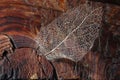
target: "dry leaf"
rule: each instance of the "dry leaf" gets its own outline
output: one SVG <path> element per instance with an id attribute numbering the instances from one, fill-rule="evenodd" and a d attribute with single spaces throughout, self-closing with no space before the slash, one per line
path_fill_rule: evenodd
<path id="1" fill-rule="evenodd" d="M 56 58 L 66 58 L 70 59 L 74 61 L 78 61 L 89 51 L 90 51 L 94 43 L 94 40 L 98 37 L 100 28 L 101 27 L 102 13 L 102 7 L 97 7 L 95 8 L 89 5 L 85 4 L 84 5 L 80 5 L 79 7 L 69 10 L 65 13 L 56 19 L 48 25 L 41 28 L 39 35 L 38 33 L 37 42 L 38 42 L 40 47 L 39 49 L 41 54 L 45 55 L 49 60 L 52 60 Z"/>

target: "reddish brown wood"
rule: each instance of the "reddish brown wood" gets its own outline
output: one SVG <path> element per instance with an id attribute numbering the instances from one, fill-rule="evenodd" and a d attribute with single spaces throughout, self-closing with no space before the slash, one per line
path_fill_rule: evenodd
<path id="1" fill-rule="evenodd" d="M 12 76 L 12 78 L 16 77 L 17 78 L 41 78 L 39 79 L 47 78 L 51 78 L 55 77 L 54 72 L 54 66 L 57 73 L 58 78 L 68 79 L 91 80 L 89 79 L 98 80 L 119 80 L 120 78 L 120 54 L 119 56 L 120 50 L 120 37 L 119 39 L 120 33 L 120 7 L 114 4 L 117 4 L 114 0 L 115 3 L 111 2 L 115 5 L 105 4 L 109 2 L 107 2 L 102 4 L 104 13 L 103 16 L 103 22 L 102 31 L 100 37 L 96 39 L 96 41 L 92 50 L 92 51 L 86 54 L 83 59 L 76 63 L 70 60 L 66 59 L 57 59 L 53 61 L 52 60 L 52 65 L 45 57 L 41 56 L 38 56 L 36 52 L 33 49 L 29 48 L 23 48 L 15 50 L 15 53 L 11 55 L 8 57 L 9 61 L 6 58 L 3 63 L 2 67 L 3 73 L 2 70 L 0 74 L 5 76 L 5 77 L 9 76 L 8 77 Z M 31 38 L 35 37 L 37 33 L 38 33 L 41 26 L 43 27 L 48 24 L 53 20 L 64 12 L 61 12 L 81 4 L 78 3 L 85 3 L 85 0 L 68 0 L 68 3 L 65 3 L 66 0 L 61 0 L 57 2 L 60 2 L 60 6 L 56 7 L 56 9 L 53 5 L 55 4 L 48 4 L 48 2 L 45 3 L 49 6 L 47 6 L 42 3 L 42 1 L 40 5 L 38 4 L 40 0 L 27 0 L 30 1 L 26 3 L 26 2 L 22 0 L 16 1 L 18 0 L 9 1 L 11 0 L 1 0 L 0 3 L 0 31 L 9 35 L 16 35 L 14 34 L 26 36 Z M 89 5 L 98 6 L 97 2 L 88 2 Z M 61 7 L 62 3 L 63 5 L 68 4 L 67 6 L 62 6 Z M 53 9 L 55 10 L 50 10 Z"/>
<path id="2" fill-rule="evenodd" d="M 8 78 L 4 76 L 12 77 L 9 79 L 32 79 L 30 78 L 36 79 L 41 78 L 39 79 L 51 78 L 52 80 L 53 72 L 53 68 L 49 61 L 44 58 L 45 57 L 39 56 L 38 56 L 34 50 L 29 48 L 22 48 L 20 49 L 16 49 L 14 54 L 13 54 L 8 57 L 9 58 L 9 62 L 6 58 L 5 60 L 2 67 L 3 67 L 3 69 L 2 76 L 6 79 Z"/>

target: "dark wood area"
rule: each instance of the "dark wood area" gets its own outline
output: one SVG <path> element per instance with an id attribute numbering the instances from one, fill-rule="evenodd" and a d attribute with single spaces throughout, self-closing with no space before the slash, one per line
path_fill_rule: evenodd
<path id="1" fill-rule="evenodd" d="M 118 0 L 91 0 L 89 1 L 93 1 L 100 2 L 113 4 L 120 5 L 120 1 Z"/>

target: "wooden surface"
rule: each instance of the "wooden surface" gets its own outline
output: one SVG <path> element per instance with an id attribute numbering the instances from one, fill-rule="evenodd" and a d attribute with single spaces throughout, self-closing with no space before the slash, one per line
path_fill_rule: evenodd
<path id="1" fill-rule="evenodd" d="M 11 78 L 30 78 L 28 79 L 39 78 L 41 79 L 46 78 L 51 78 L 52 80 L 56 80 L 56 75 L 57 75 L 59 79 L 69 79 L 74 80 L 72 79 L 79 80 L 120 80 L 120 11 L 119 0 L 117 4 L 117 0 L 109 0 L 111 1 L 103 0 L 105 1 L 99 0 L 98 2 L 94 2 L 93 0 L 89 2 L 85 2 L 85 0 L 61 0 L 57 2 L 57 0 L 52 0 L 49 3 L 44 0 L 45 4 L 44 5 L 41 1 L 43 0 L 19 0 L 21 1 L 13 0 L 14 1 L 6 0 L 1 0 L 0 3 L 0 31 L 9 35 L 21 35 L 29 37 L 33 39 L 36 37 L 42 27 L 44 27 L 50 23 L 55 19 L 66 12 L 63 12 L 68 9 L 68 10 L 72 8 L 85 3 L 86 4 L 92 5 L 94 7 L 98 6 L 102 6 L 103 13 L 102 18 L 102 28 L 100 34 L 100 36 L 96 39 L 93 47 L 91 51 L 90 51 L 79 61 L 77 63 L 68 59 L 60 58 L 62 59 L 56 59 L 52 61 L 48 61 L 45 57 L 37 55 L 41 53 L 40 52 L 36 53 L 33 49 L 29 48 L 24 48 L 16 49 L 14 54 L 8 56 L 8 59 L 6 59 L 2 62 L 0 73 L 3 77 L 2 78 L 10 77 Z M 55 2 L 54 5 L 52 1 L 56 1 Z M 56 4 L 61 3 L 58 5 Z"/>
<path id="2" fill-rule="evenodd" d="M 28 48 L 23 48 L 19 49 L 16 49 L 14 53 L 15 54 L 13 54 L 9 56 L 9 60 L 5 59 L 4 63 L 3 61 L 3 65 L 2 67 L 4 72 L 2 74 L 1 72 L 2 78 L 3 79 L 9 79 L 7 78 L 12 79 L 32 79 L 30 78 L 35 79 L 42 79 L 49 78 L 47 79 L 51 78 L 52 80 L 53 76 L 53 68 L 50 62 L 45 59 L 44 57 L 40 56 L 38 56 L 36 52 L 32 49 Z"/>

